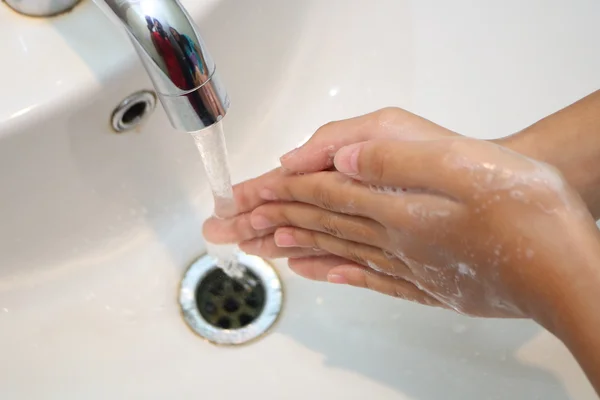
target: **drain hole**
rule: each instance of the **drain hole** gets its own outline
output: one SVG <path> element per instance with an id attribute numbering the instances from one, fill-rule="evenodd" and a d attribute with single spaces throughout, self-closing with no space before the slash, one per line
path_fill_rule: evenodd
<path id="1" fill-rule="evenodd" d="M 236 300 L 232 298 L 227 298 L 224 302 L 223 309 L 229 313 L 237 312 L 236 311 L 238 310 L 240 306 Z"/>
<path id="2" fill-rule="evenodd" d="M 233 281 L 233 290 L 237 293 L 239 293 L 243 291 L 244 289 L 242 285 L 238 282 L 237 281 Z"/>
<path id="3" fill-rule="evenodd" d="M 209 292 L 214 296 L 222 296 L 225 289 L 224 285 L 225 286 L 223 281 L 220 281 L 216 282 L 210 287 Z"/>
<path id="4" fill-rule="evenodd" d="M 204 319 L 211 325 L 224 329 L 237 329 L 242 328 L 250 324 L 262 313 L 266 298 L 265 289 L 260 279 L 251 271 L 247 272 L 257 283 L 254 287 L 248 290 L 227 275 L 220 269 L 214 267 L 197 286 L 196 293 L 197 308 Z"/>
<path id="5" fill-rule="evenodd" d="M 111 123 L 114 130 L 119 133 L 131 130 L 140 125 L 154 110 L 156 103 L 156 99 L 154 93 L 149 91 L 142 91 L 133 94 L 122 101 L 114 110 L 111 119 Z"/>
<path id="6" fill-rule="evenodd" d="M 211 302 L 209 301 L 205 303 L 204 307 L 204 311 L 209 315 L 214 315 L 217 311 L 217 307 Z"/>
<path id="7" fill-rule="evenodd" d="M 225 329 L 229 329 L 231 326 L 231 322 L 229 318 L 225 317 L 221 317 L 217 322 L 217 325 L 221 328 Z"/>
<path id="8" fill-rule="evenodd" d="M 254 309 L 259 307 L 260 305 L 260 299 L 258 299 L 254 296 L 248 295 L 250 296 L 246 297 L 245 302 L 247 306 Z"/>
<path id="9" fill-rule="evenodd" d="M 242 327 L 245 326 L 246 326 L 252 322 L 253 318 L 253 317 L 247 314 L 241 314 L 239 317 L 239 322 Z"/>
<path id="10" fill-rule="evenodd" d="M 147 108 L 146 103 L 140 102 L 131 106 L 124 114 L 122 118 L 122 122 L 127 125 L 138 122 L 142 118 L 143 118 Z"/>
<path id="11" fill-rule="evenodd" d="M 247 287 L 232 279 L 216 266 L 215 258 L 204 254 L 190 265 L 182 280 L 179 296 L 179 302 L 185 322 L 195 333 L 213 343 L 231 345 L 237 345 L 251 341 L 266 333 L 275 322 L 281 310 L 283 298 L 282 286 L 275 270 L 264 259 L 239 252 L 236 256 L 238 263 L 247 267 L 248 281 L 252 280 L 256 285 Z"/>

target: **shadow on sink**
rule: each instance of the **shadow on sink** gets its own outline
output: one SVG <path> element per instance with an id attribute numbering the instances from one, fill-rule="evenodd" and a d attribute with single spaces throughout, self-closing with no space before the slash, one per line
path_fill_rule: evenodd
<path id="1" fill-rule="evenodd" d="M 278 331 L 325 357 L 325 364 L 332 368 L 352 371 L 385 385 L 416 400 L 459 399 L 551 399 L 562 400 L 570 398 L 561 382 L 550 372 L 523 363 L 515 356 L 543 331 L 531 321 L 471 319 L 444 310 L 427 308 L 360 289 L 345 287 L 324 287 L 315 304 L 315 283 L 293 278 L 287 282 L 288 296 L 296 303 L 304 305 L 285 314 Z M 557 345 L 545 350 L 555 353 Z"/>

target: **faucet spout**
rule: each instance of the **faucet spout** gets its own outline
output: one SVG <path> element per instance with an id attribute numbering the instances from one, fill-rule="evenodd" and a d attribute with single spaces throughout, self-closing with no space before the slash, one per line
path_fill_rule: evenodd
<path id="1" fill-rule="evenodd" d="M 229 98 L 219 78 L 215 64 L 206 47 L 193 20 L 178 0 L 94 0 L 96 4 L 116 22 L 126 30 L 143 64 L 153 83 L 159 98 L 172 124 L 175 129 L 190 132 L 199 131 L 216 123 L 224 117 L 229 107 Z"/>

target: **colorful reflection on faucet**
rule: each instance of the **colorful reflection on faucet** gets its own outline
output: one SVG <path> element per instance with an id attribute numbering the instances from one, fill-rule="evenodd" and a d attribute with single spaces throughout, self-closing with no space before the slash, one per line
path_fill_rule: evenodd
<path id="1" fill-rule="evenodd" d="M 214 124 L 223 118 L 229 106 L 229 98 L 218 78 L 215 65 L 202 40 L 195 25 L 178 0 L 94 0 L 103 9 L 109 8 L 112 15 L 117 17 L 129 34 L 140 57 L 153 82 L 160 99 L 175 129 L 191 132 L 199 131 Z"/>

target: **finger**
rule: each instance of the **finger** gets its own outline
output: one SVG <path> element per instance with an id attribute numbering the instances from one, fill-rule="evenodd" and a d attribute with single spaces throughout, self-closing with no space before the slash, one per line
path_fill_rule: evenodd
<path id="1" fill-rule="evenodd" d="M 344 147 L 337 152 L 334 161 L 337 170 L 353 178 L 373 185 L 400 188 L 423 189 L 445 194 L 455 198 L 467 197 L 472 192 L 473 188 L 463 164 L 469 164 L 469 145 L 480 150 L 482 146 L 472 139 L 444 139 L 427 141 L 401 141 L 377 140 L 359 143 Z M 478 165 L 471 165 L 471 172 L 476 169 Z"/>
<path id="2" fill-rule="evenodd" d="M 291 226 L 325 233 L 346 240 L 382 247 L 387 247 L 388 241 L 387 229 L 379 223 L 371 219 L 357 216 L 352 216 L 326 210 L 310 204 L 291 202 L 282 202 L 280 203 L 271 203 L 260 206 L 253 211 L 250 219 L 252 226 L 255 231 L 270 229 L 276 226 Z"/>
<path id="3" fill-rule="evenodd" d="M 436 194 L 417 192 L 400 195 L 393 192 L 382 192 L 377 188 L 369 188 L 362 183 L 337 172 L 319 172 L 310 174 L 290 176 L 267 188 L 275 198 L 285 202 L 296 202 L 310 204 L 329 211 L 343 214 L 359 216 L 372 219 L 383 225 L 422 231 L 435 228 L 435 223 L 450 224 L 465 213 L 463 205 L 445 196 L 441 197 Z M 427 224 L 423 222 L 433 222 Z"/>
<path id="4" fill-rule="evenodd" d="M 275 243 L 273 234 L 267 236 L 253 239 L 239 244 L 239 248 L 245 253 L 261 257 L 274 259 L 279 258 L 290 258 L 305 257 L 322 256 L 330 254 L 327 251 L 315 248 L 307 248 L 293 247 L 285 248 L 277 246 Z"/>
<path id="5" fill-rule="evenodd" d="M 285 179 L 287 176 L 286 172 L 281 168 L 277 168 L 257 177 L 234 185 L 233 189 L 233 193 L 235 201 L 237 214 L 242 214 L 250 211 L 260 205 L 272 200 L 271 195 L 263 189 L 267 186 L 276 186 L 281 179 Z"/>
<path id="6" fill-rule="evenodd" d="M 362 116 L 329 123 L 319 128 L 315 133 L 305 144 L 282 157 L 281 164 L 285 169 L 295 172 L 313 172 L 325 170 L 333 165 L 333 155 L 341 148 L 350 144 L 375 139 L 403 139 L 407 140 L 414 139 L 424 140 L 457 135 L 457 134 L 440 126 L 400 108 L 386 108 Z"/>
<path id="7" fill-rule="evenodd" d="M 405 280 L 392 277 L 381 274 L 359 265 L 343 265 L 329 269 L 327 280 L 332 283 L 345 284 L 368 289 L 392 296 L 426 305 L 440 307 L 445 307 L 442 303 L 432 297 L 411 283 Z"/>
<path id="8" fill-rule="evenodd" d="M 318 248 L 340 257 L 347 259 L 354 263 L 368 267 L 378 272 L 409 280 L 415 279 L 411 271 L 402 261 L 395 257 L 389 257 L 385 255 L 383 250 L 379 248 L 336 238 L 330 235 L 319 232 L 287 227 L 278 229 L 274 234 L 276 246 L 287 248 L 291 247 L 314 248 Z"/>
<path id="9" fill-rule="evenodd" d="M 203 225 L 203 237 L 209 242 L 217 244 L 228 244 L 237 243 L 274 233 L 275 228 L 260 229 L 256 231 L 252 226 L 249 212 L 232 218 L 224 219 L 213 217 L 206 220 Z"/>
<path id="10" fill-rule="evenodd" d="M 291 270 L 297 274 L 305 278 L 318 281 L 326 281 L 329 271 L 334 268 L 344 265 L 357 265 L 346 259 L 332 255 L 327 256 L 311 257 L 291 258 L 288 260 L 288 264 Z"/>

